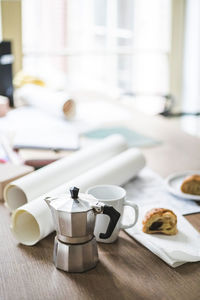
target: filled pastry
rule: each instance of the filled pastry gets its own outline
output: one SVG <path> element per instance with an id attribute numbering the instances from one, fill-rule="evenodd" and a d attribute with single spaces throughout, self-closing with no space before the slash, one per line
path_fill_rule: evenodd
<path id="1" fill-rule="evenodd" d="M 177 232 L 177 217 L 174 212 L 168 209 L 162 208 L 154 208 L 147 212 L 143 221 L 143 232 L 150 234 L 159 233 L 165 234 L 168 235 L 175 235 Z"/>
<path id="2" fill-rule="evenodd" d="M 200 195 L 200 175 L 193 175 L 188 177 L 187 177 L 183 182 L 181 186 L 181 191 L 184 193 L 196 195 Z"/>

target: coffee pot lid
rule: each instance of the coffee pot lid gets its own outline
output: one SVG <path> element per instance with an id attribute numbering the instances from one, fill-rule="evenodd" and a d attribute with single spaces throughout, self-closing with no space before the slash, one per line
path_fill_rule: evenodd
<path id="1" fill-rule="evenodd" d="M 49 205 L 57 211 L 70 213 L 74 213 L 85 212 L 91 210 L 92 208 L 90 204 L 98 201 L 96 198 L 91 195 L 82 193 L 79 193 L 79 189 L 76 187 L 71 187 L 69 191 L 69 193 L 65 194 L 59 195 L 59 197 L 55 197 L 46 199 L 49 203 Z"/>

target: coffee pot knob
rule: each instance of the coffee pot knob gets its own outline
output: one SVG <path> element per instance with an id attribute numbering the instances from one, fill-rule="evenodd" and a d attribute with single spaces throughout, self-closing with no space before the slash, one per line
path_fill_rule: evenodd
<path id="1" fill-rule="evenodd" d="M 70 187 L 71 198 L 73 199 L 77 199 L 78 197 L 79 192 L 79 188 L 75 187 Z"/>

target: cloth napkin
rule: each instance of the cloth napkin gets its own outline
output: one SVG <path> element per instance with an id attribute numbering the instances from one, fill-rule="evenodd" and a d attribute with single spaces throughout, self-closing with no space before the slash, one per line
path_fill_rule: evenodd
<path id="1" fill-rule="evenodd" d="M 128 234 L 139 242 L 172 267 L 177 267 L 187 262 L 193 262 L 200 261 L 200 235 L 198 232 L 181 214 L 185 214 L 199 211 L 199 206 L 193 201 L 179 199 L 169 194 L 165 189 L 164 184 L 164 180 L 159 176 L 149 169 L 145 168 L 135 180 L 126 184 L 125 189 L 127 190 L 128 200 L 138 204 L 139 208 L 139 216 L 137 224 L 133 227 L 125 230 Z M 174 211 L 177 216 L 177 224 L 178 232 L 175 236 L 170 236 L 159 234 L 147 234 L 142 232 L 142 221 L 147 211 L 153 208 L 160 208 L 158 207 L 168 208 Z M 130 208 L 125 207 L 124 220 L 123 222 L 128 224 L 133 219 L 133 213 Z"/>
<path id="2" fill-rule="evenodd" d="M 183 264 L 187 262 L 193 262 L 200 261 L 200 235 L 188 221 L 181 215 L 176 212 L 178 222 L 177 224 L 178 232 L 175 236 L 170 236 L 159 234 L 149 234 L 143 233 L 142 228 L 142 220 L 146 212 L 153 207 L 149 207 L 139 213 L 139 218 L 137 223 L 134 227 L 125 230 L 128 234 L 138 241 L 163 260 L 168 264 L 174 268 Z"/>

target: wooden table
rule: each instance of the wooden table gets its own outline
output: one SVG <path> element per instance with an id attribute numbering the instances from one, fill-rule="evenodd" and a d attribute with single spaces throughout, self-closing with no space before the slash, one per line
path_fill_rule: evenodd
<path id="1" fill-rule="evenodd" d="M 70 300 L 74 299 L 89 300 L 145 299 L 194 300 L 200 299 L 200 263 L 188 263 L 175 269 L 171 268 L 156 256 L 122 231 L 117 242 L 109 245 L 104 244 L 98 245 L 100 261 L 95 269 L 83 274 L 70 274 L 57 270 L 52 263 L 53 242 L 54 234 L 43 240 L 35 246 L 29 247 L 18 245 L 9 230 L 10 218 L 8 210 L 1 203 L 0 208 L 0 236 L 1 240 L 0 247 L 0 300 L 12 299 L 16 300 L 49 299 L 57 300 L 64 299 Z M 163 176 L 166 176 L 172 172 L 188 169 L 200 169 L 200 140 L 184 133 L 177 127 L 161 117 L 149 117 L 133 112 L 132 124 L 128 123 L 127 125 L 140 132 L 164 141 L 161 145 L 144 150 L 148 166 Z M 199 231 L 200 225 L 200 213 L 186 217 Z"/>

